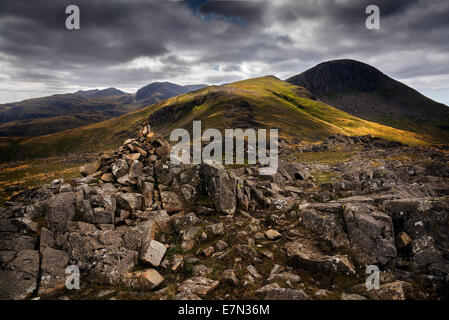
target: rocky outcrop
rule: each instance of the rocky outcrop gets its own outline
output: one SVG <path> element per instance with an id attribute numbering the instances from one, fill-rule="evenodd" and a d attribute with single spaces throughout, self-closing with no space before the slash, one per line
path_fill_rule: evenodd
<path id="1" fill-rule="evenodd" d="M 390 216 L 377 210 L 373 207 L 363 204 L 345 204 L 343 214 L 348 235 L 351 245 L 351 251 L 361 265 L 376 265 L 390 267 L 396 266 L 397 254 L 394 239 L 394 235 L 393 224 Z"/>
<path id="2" fill-rule="evenodd" d="M 217 211 L 226 214 L 234 214 L 236 209 L 236 199 L 235 182 L 230 177 L 228 172 L 224 169 L 222 165 L 208 163 L 203 165 L 201 169 L 205 190 L 212 200 Z"/>
<path id="3" fill-rule="evenodd" d="M 15 196 L 0 213 L 0 298 L 7 299 L 91 297 L 90 284 L 106 287 L 104 293 L 95 293 L 95 297 L 170 299 L 282 299 L 295 300 L 324 299 L 422 299 L 446 297 L 449 274 L 449 238 L 448 217 L 449 207 L 448 156 L 443 152 L 404 146 L 369 137 L 332 136 L 321 144 L 282 147 L 278 173 L 271 176 L 259 176 L 259 166 L 229 167 L 208 163 L 197 165 L 175 165 L 168 160 L 170 145 L 146 124 L 137 138 L 127 140 L 116 151 L 102 154 L 97 162 L 82 167 L 83 177 L 56 181 Z M 354 154 L 344 162 L 301 161 L 297 153 L 333 150 Z M 80 269 L 81 289 L 75 295 L 65 289 L 67 266 L 76 266 Z M 380 289 L 366 290 L 366 266 L 377 266 L 381 272 Z M 418 162 L 405 160 L 411 153 L 414 159 L 425 153 L 426 161 Z"/>

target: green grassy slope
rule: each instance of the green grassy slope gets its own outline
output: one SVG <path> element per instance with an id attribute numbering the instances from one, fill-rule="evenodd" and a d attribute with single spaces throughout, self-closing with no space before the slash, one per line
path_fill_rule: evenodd
<path id="1" fill-rule="evenodd" d="M 331 134 L 337 133 L 349 135 L 371 135 L 410 144 L 420 145 L 436 142 L 432 137 L 396 129 L 360 119 L 314 99 L 305 89 L 288 83 L 271 76 L 237 82 L 222 86 L 213 86 L 182 95 L 112 119 L 91 125 L 54 134 L 27 139 L 0 139 L 1 160 L 62 155 L 66 153 L 100 151 L 115 148 L 126 139 L 137 133 L 145 120 L 149 120 L 157 131 L 167 136 L 176 128 L 191 129 L 193 120 L 202 120 L 202 130 L 209 128 L 279 128 L 281 137 L 289 139 L 299 139 L 309 141 L 318 141 Z"/>

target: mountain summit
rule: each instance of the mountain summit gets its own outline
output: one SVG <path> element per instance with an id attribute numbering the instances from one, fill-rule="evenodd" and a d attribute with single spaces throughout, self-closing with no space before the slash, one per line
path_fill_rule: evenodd
<path id="1" fill-rule="evenodd" d="M 335 60 L 322 63 L 298 75 L 287 79 L 288 82 L 305 88 L 321 100 L 348 113 L 366 120 L 373 121 L 386 125 L 415 132 L 426 132 L 431 135 L 435 135 L 436 131 L 445 136 L 449 136 L 449 108 L 426 97 L 415 90 L 391 78 L 375 68 L 362 62 L 351 60 Z"/>
<path id="2" fill-rule="evenodd" d="M 141 102 L 145 102 L 146 104 L 150 104 L 165 100 L 169 98 L 183 94 L 203 88 L 208 85 L 188 85 L 184 86 L 168 82 L 154 82 L 138 90 L 135 96 L 136 101 Z"/>
<path id="3" fill-rule="evenodd" d="M 370 92 L 380 88 L 388 77 L 377 69 L 367 64 L 353 60 L 337 60 L 321 63 L 314 67 L 296 76 L 289 78 L 287 81 L 296 85 L 301 86 L 318 95 L 332 95 L 338 93 L 359 91 L 357 92 Z"/>

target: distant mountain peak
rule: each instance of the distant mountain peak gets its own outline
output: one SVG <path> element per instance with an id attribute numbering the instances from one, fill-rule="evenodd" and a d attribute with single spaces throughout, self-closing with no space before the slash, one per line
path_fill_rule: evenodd
<path id="1" fill-rule="evenodd" d="M 137 91 L 135 97 L 136 101 L 148 103 L 149 104 L 168 99 L 175 96 L 180 95 L 206 87 L 208 85 L 188 85 L 184 86 L 169 82 L 153 82 L 143 87 Z"/>
<path id="2" fill-rule="evenodd" d="M 310 69 L 296 76 L 287 79 L 287 81 L 296 85 L 301 86 L 316 94 L 322 95 L 356 91 L 361 92 L 377 90 L 387 79 L 391 79 L 379 70 L 369 65 L 359 61 L 347 59 L 341 59 L 321 63 Z"/>
<path id="3" fill-rule="evenodd" d="M 118 89 L 111 87 L 110 88 L 102 89 L 103 90 L 97 89 L 88 90 L 82 91 L 84 90 L 78 90 L 75 94 L 81 95 L 88 98 L 100 98 L 104 97 L 117 96 L 125 95 L 128 94 Z"/>
<path id="4" fill-rule="evenodd" d="M 440 135 L 449 136 L 449 130 L 445 129 L 449 127 L 449 108 L 426 97 L 412 88 L 391 78 L 375 68 L 365 63 L 348 59 L 323 62 L 300 74 L 285 80 L 290 83 L 305 88 L 322 101 L 359 118 L 380 123 L 389 126 L 414 132 L 426 132 L 436 136 Z"/>

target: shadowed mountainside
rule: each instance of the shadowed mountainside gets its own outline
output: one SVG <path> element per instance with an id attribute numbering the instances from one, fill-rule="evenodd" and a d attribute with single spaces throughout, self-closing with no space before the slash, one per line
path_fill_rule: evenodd
<path id="1" fill-rule="evenodd" d="M 337 60 L 322 63 L 296 76 L 289 78 L 287 82 L 304 87 L 321 100 L 337 108 L 360 118 L 393 127 L 419 133 L 425 133 L 435 136 L 439 136 L 447 141 L 449 140 L 449 107 L 434 101 L 424 96 L 415 90 L 387 76 L 372 66 L 353 60 Z"/>
<path id="2" fill-rule="evenodd" d="M 206 87 L 208 85 L 191 85 L 183 86 L 168 82 L 154 82 L 138 90 L 135 96 L 136 101 L 148 104 L 152 104 L 157 102 L 162 101 L 175 96 L 180 95 Z"/>

